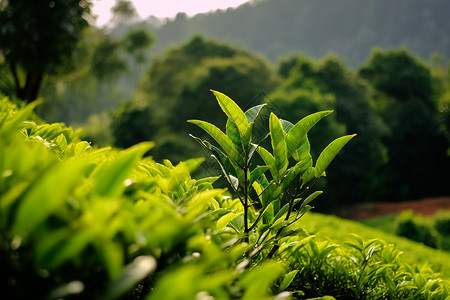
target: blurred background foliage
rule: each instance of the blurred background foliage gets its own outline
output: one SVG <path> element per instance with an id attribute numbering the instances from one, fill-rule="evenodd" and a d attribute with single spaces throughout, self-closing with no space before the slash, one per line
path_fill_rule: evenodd
<path id="1" fill-rule="evenodd" d="M 292 121 L 319 110 L 334 109 L 335 113 L 311 131 L 312 153 L 317 155 L 332 139 L 347 133 L 358 133 L 358 138 L 342 152 L 328 171 L 324 199 L 317 208 L 323 211 L 332 211 L 336 206 L 375 201 L 397 201 L 450 194 L 450 109 L 450 71 L 448 57 L 450 53 L 450 23 L 445 11 L 450 11 L 450 4 L 445 0 L 433 0 L 428 2 L 400 0 L 395 2 L 383 0 L 367 4 L 354 0 L 345 0 L 338 3 L 327 1 L 252 1 L 236 9 L 188 17 L 180 12 L 174 20 L 139 20 L 131 1 L 117 0 L 109 27 L 101 28 L 89 26 L 91 1 L 82 0 L 47 1 L 0 0 L 0 92 L 29 101 L 42 96 L 43 102 L 38 109 L 39 116 L 49 122 L 64 122 L 75 127 L 84 127 L 84 137 L 101 146 L 112 144 L 118 147 L 128 147 L 144 140 L 156 141 L 152 154 L 156 160 L 167 158 L 175 162 L 189 158 L 208 155 L 187 134 L 203 135 L 185 121 L 194 118 L 226 125 L 209 89 L 218 90 L 228 95 L 244 109 L 264 102 L 282 118 Z M 210 164 L 206 163 L 203 172 L 217 174 Z M 37 10 L 43 11 L 42 15 L 31 13 Z"/>

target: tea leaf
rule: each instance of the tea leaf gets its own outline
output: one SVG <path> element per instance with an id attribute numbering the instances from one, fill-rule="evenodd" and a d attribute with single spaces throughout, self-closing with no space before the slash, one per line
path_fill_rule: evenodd
<path id="1" fill-rule="evenodd" d="M 243 160 L 240 156 L 234 145 L 233 141 L 224 133 L 220 129 L 213 125 L 207 122 L 198 120 L 189 120 L 189 122 L 198 126 L 206 132 L 220 145 L 224 152 L 228 155 L 229 159 L 230 159 L 239 164 L 242 164 Z"/>
<path id="2" fill-rule="evenodd" d="M 17 234 L 24 234 L 34 229 L 39 223 L 43 221 L 56 209 L 67 200 L 67 196 L 70 191 L 77 183 L 81 176 L 85 165 L 81 162 L 77 160 L 69 160 L 50 168 L 39 177 L 30 187 L 25 193 L 16 213 L 15 220 L 13 227 L 13 231 Z"/>
<path id="3" fill-rule="evenodd" d="M 288 166 L 286 142 L 285 139 L 286 134 L 283 129 L 281 125 L 280 121 L 275 114 L 271 113 L 269 123 L 273 153 L 275 160 L 277 175 L 275 178 L 277 181 L 283 175 L 286 170 Z"/>
<path id="4" fill-rule="evenodd" d="M 279 288 L 280 291 L 282 291 L 288 288 L 288 287 L 291 283 L 299 271 L 300 270 L 294 270 L 285 275 L 281 284 Z"/>
<path id="5" fill-rule="evenodd" d="M 315 172 L 315 177 L 317 178 L 321 177 L 324 171 L 339 152 L 356 134 L 352 134 L 354 135 L 349 135 L 341 137 L 336 139 L 332 142 L 322 151 L 317 160 L 314 172 Z"/>
<path id="6" fill-rule="evenodd" d="M 217 91 L 211 90 L 214 94 L 221 108 L 224 112 L 237 127 L 241 137 L 243 137 L 247 129 L 248 123 L 247 118 L 243 111 L 240 108 L 234 101 L 224 94 Z"/>
<path id="7" fill-rule="evenodd" d="M 125 151 L 115 159 L 106 162 L 93 172 L 92 178 L 94 181 L 94 190 L 98 195 L 106 197 L 112 197 L 120 195 L 126 187 L 123 183 L 128 176 L 132 169 L 134 169 L 139 158 L 153 146 L 153 143 L 148 142 L 139 144 Z"/>
<path id="8" fill-rule="evenodd" d="M 309 130 L 319 121 L 324 117 L 332 113 L 331 109 L 330 111 L 324 111 L 315 113 L 305 117 L 298 122 L 291 128 L 287 134 L 286 138 L 287 150 L 287 156 L 288 158 L 292 156 L 295 150 L 299 147 Z"/>

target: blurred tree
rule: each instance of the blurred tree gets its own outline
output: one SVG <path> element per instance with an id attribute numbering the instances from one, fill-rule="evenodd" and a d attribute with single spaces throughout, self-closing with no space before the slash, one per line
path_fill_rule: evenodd
<path id="1" fill-rule="evenodd" d="M 111 20 L 112 20 L 114 24 L 118 25 L 119 24 L 129 24 L 134 22 L 138 20 L 139 16 L 132 2 L 127 0 L 116 0 L 115 4 L 111 9 L 112 16 Z"/>
<path id="2" fill-rule="evenodd" d="M 133 96 L 139 79 L 143 71 L 148 64 L 147 55 L 147 50 L 152 44 L 153 38 L 146 29 L 133 26 L 132 28 L 119 34 L 106 33 L 103 29 L 91 27 L 83 32 L 83 37 L 78 44 L 73 55 L 77 59 L 78 64 L 63 72 L 47 77 L 43 85 L 41 94 L 45 99 L 44 103 L 37 108 L 39 115 L 50 122 L 65 122 L 73 126 L 80 126 L 84 127 L 91 115 L 118 108 L 120 104 Z M 107 119 L 110 114 L 102 114 L 92 119 Z M 90 137 L 95 136 L 91 133 Z"/>
<path id="3" fill-rule="evenodd" d="M 147 49 L 155 42 L 154 38 L 149 34 L 147 30 L 143 29 L 135 28 L 137 29 L 131 29 L 127 34 L 124 40 L 125 50 L 134 57 L 139 64 L 145 61 L 145 57 L 144 54 Z"/>
<path id="4" fill-rule="evenodd" d="M 103 40 L 95 49 L 92 59 L 92 71 L 95 76 L 101 81 L 106 81 L 114 79 L 127 70 L 127 64 L 123 56 L 119 52 L 121 47 L 121 43 L 112 39 L 109 36 L 105 35 Z"/>
<path id="5" fill-rule="evenodd" d="M 390 129 L 390 135 L 383 139 L 388 149 L 389 163 L 384 170 L 386 181 L 386 197 L 391 200 L 417 199 L 428 196 L 436 196 L 449 193 L 450 176 L 448 172 L 450 165 L 450 160 L 446 153 L 448 142 L 439 129 L 437 106 L 436 102 L 433 98 L 433 87 L 430 69 L 423 63 L 403 49 L 383 51 L 378 49 L 374 51 L 367 64 L 359 70 L 360 76 L 372 83 L 378 94 L 376 98 L 376 108 Z"/>
<path id="6" fill-rule="evenodd" d="M 299 113 L 298 117 L 293 115 L 292 120 L 296 120 L 302 116 L 315 111 L 331 109 L 335 110 L 334 114 L 317 124 L 321 128 L 311 132 L 310 140 L 313 153 L 319 154 L 330 140 L 345 133 L 356 133 L 359 135 L 342 152 L 327 172 L 330 179 L 327 188 L 327 204 L 321 206 L 324 210 L 333 208 L 338 204 L 377 200 L 380 194 L 379 189 L 382 183 L 377 175 L 380 169 L 386 162 L 386 150 L 381 139 L 386 133 L 386 127 L 371 107 L 369 91 L 351 71 L 335 56 L 329 56 L 318 62 L 299 56 L 292 56 L 280 62 L 278 72 L 285 80 L 279 91 L 270 96 L 274 103 L 282 109 L 282 113 L 289 117 L 293 113 Z M 351 189 L 347 186 L 351 181 Z"/>
<path id="7" fill-rule="evenodd" d="M 196 142 L 189 138 L 188 134 L 193 133 L 202 136 L 203 132 L 185 122 L 192 118 L 212 121 L 216 124 L 225 124 L 226 120 L 209 90 L 216 89 L 229 95 L 239 103 L 243 108 L 258 104 L 262 101 L 258 96 L 273 89 L 275 80 L 274 74 L 266 62 L 261 58 L 245 51 L 212 41 L 209 41 L 197 36 L 188 42 L 169 51 L 163 56 L 156 59 L 142 81 L 136 99 L 139 103 L 145 100 L 151 112 L 150 123 L 139 130 L 147 131 L 151 128 L 151 139 L 156 142 L 156 148 L 152 152 L 157 159 L 162 157 L 177 160 L 198 154 L 199 148 Z M 142 141 L 136 138 L 135 143 Z M 122 137 L 116 137 L 116 142 Z"/>
<path id="8" fill-rule="evenodd" d="M 111 126 L 111 130 L 114 137 L 114 145 L 124 148 L 127 148 L 136 144 L 136 141 L 147 141 L 151 139 L 153 130 L 149 121 L 151 116 L 151 112 L 148 106 L 143 105 L 139 105 L 134 102 L 126 102 L 121 105 L 118 111 L 115 112 Z"/>
<path id="9" fill-rule="evenodd" d="M 71 60 L 74 48 L 81 37 L 82 32 L 88 25 L 87 19 L 90 13 L 90 2 L 86 0 L 2 0 L 0 4 L 0 51 L 4 57 L 14 82 L 16 96 L 28 102 L 34 101 L 37 97 L 45 74 L 54 73 L 64 64 Z"/>
<path id="10" fill-rule="evenodd" d="M 359 71 L 360 76 L 369 80 L 376 89 L 393 98 L 397 101 L 407 101 L 412 98 L 417 98 L 432 109 L 433 105 L 431 100 L 432 90 L 430 71 L 425 65 L 416 59 L 404 49 L 396 50 L 384 51 L 380 49 L 375 49 L 366 65 L 362 67 Z"/>
<path id="11" fill-rule="evenodd" d="M 431 68 L 433 91 L 433 101 L 437 102 L 438 118 L 439 128 L 442 133 L 446 136 L 448 142 L 447 155 L 450 155 L 450 65 L 440 53 L 434 53 L 431 58 L 430 64 Z"/>

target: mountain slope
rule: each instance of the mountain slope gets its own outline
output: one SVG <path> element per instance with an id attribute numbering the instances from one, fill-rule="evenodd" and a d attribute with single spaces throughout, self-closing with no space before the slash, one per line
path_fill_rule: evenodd
<path id="1" fill-rule="evenodd" d="M 404 46 L 426 60 L 434 50 L 450 58 L 450 19 L 447 14 L 450 9 L 450 2 L 446 0 L 431 0 L 427 1 L 417 0 L 372 0 L 368 1 L 352 0 L 317 0 L 313 1 L 301 0 L 261 0 L 247 3 L 235 9 L 207 14 L 201 14 L 189 19 L 183 14 L 179 14 L 175 20 L 161 27 L 152 29 L 158 40 L 156 48 L 160 50 L 172 44 L 183 42 L 195 34 L 200 34 L 226 42 L 230 42 L 260 53 L 273 61 L 292 53 L 302 53 L 319 59 L 331 51 L 341 56 L 352 66 L 357 66 L 366 60 L 372 48 L 378 46 L 383 48 Z"/>

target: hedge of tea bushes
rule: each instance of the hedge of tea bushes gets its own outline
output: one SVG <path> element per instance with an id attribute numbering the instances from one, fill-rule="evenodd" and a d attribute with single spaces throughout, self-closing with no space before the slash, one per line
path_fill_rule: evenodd
<path id="1" fill-rule="evenodd" d="M 319 239 L 303 230 L 295 230 L 279 242 L 279 249 L 271 259 L 253 255 L 255 249 L 251 242 L 247 243 L 232 229 L 242 214 L 241 205 L 226 190 L 212 187 L 217 177 L 194 179 L 189 174 L 202 163 L 202 159 L 191 159 L 175 164 L 168 161 L 157 163 L 150 157 L 152 143 L 142 143 L 125 150 L 92 147 L 89 142 L 80 140 L 78 133 L 63 124 L 36 123 L 31 117 L 34 105 L 19 107 L 2 97 L 0 106 L 0 290 L 11 299 L 244 299 L 285 299 L 329 296 L 344 299 L 372 299 L 374 295 L 388 299 L 400 295 L 412 299 L 446 299 L 450 287 L 437 274 L 424 269 L 415 269 L 400 263 L 398 251 L 381 241 L 363 241 L 357 238 L 344 244 Z"/>

